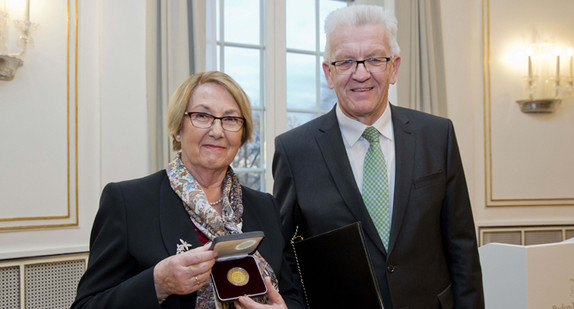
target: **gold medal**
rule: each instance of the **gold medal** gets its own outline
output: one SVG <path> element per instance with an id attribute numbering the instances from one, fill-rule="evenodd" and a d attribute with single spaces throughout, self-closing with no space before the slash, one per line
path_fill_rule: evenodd
<path id="1" fill-rule="evenodd" d="M 242 268 L 238 267 L 234 267 L 228 271 L 227 276 L 228 281 L 234 285 L 238 286 L 242 286 L 246 285 L 249 281 L 249 275 L 247 271 Z"/>

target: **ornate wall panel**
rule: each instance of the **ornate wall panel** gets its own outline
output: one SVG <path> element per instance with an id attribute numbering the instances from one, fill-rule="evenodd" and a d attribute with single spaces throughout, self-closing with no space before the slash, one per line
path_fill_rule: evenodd
<path id="1" fill-rule="evenodd" d="M 571 14 L 574 10 L 574 1 L 553 0 L 541 6 L 539 1 L 531 0 L 495 1 L 483 0 L 484 109 L 486 206 L 519 206 L 574 205 L 574 97 L 565 98 L 554 113 L 532 114 L 521 112 L 516 100 L 527 99 L 525 78 L 528 74 L 528 46 L 536 42 L 547 42 L 563 48 L 574 47 L 574 31 Z M 565 75 L 571 74 L 568 69 L 572 58 L 563 53 L 560 72 Z"/>
<path id="2" fill-rule="evenodd" d="M 23 57 L 24 63 L 12 81 L 0 81 L 0 230 L 12 230 L 51 227 L 74 226 L 78 224 L 77 118 L 78 112 L 77 87 L 77 39 L 78 33 L 77 10 L 77 0 L 61 1 L 43 1 L 31 0 L 30 5 L 30 20 L 40 26 L 33 34 L 34 46 L 26 51 Z M 17 35 L 9 33 L 13 37 Z"/>

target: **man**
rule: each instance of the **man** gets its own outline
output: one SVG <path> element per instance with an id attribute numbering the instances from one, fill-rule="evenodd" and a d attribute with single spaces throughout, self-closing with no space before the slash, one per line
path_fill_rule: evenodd
<path id="1" fill-rule="evenodd" d="M 330 112 L 310 122 L 277 137 L 273 164 L 274 194 L 281 207 L 282 222 L 287 232 L 293 235 L 296 225 L 303 237 L 319 234 L 358 221 L 362 222 L 366 243 L 383 299 L 385 308 L 484 308 L 482 281 L 473 218 L 461 160 L 451 120 L 388 104 L 388 86 L 395 83 L 401 59 L 396 38 L 396 19 L 380 7 L 355 5 L 335 11 L 328 16 L 325 23 L 327 39 L 323 68 L 329 87 L 335 90 L 338 102 Z M 371 147 L 383 156 L 375 181 L 365 165 Z M 369 127 L 377 128 L 376 138 L 369 142 L 362 134 Z M 381 195 L 373 201 L 368 188 L 380 186 Z M 378 219 L 390 219 L 390 230 L 385 231 L 385 224 Z M 377 206 L 383 215 L 376 215 Z"/>

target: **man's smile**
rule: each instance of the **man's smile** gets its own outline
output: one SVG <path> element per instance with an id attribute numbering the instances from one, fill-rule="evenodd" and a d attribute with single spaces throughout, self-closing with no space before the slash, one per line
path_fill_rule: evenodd
<path id="1" fill-rule="evenodd" d="M 373 87 L 370 87 L 366 88 L 359 88 L 351 89 L 351 91 L 356 92 L 362 92 L 369 91 L 375 88 Z"/>

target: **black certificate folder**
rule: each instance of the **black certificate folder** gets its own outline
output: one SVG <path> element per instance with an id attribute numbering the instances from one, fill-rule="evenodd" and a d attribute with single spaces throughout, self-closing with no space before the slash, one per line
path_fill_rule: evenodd
<path id="1" fill-rule="evenodd" d="M 312 309 L 323 308 L 383 308 L 382 300 L 371 262 L 365 245 L 363 232 L 360 222 L 351 224 L 322 234 L 316 235 L 294 243 L 294 247 L 297 260 L 308 306 Z"/>

